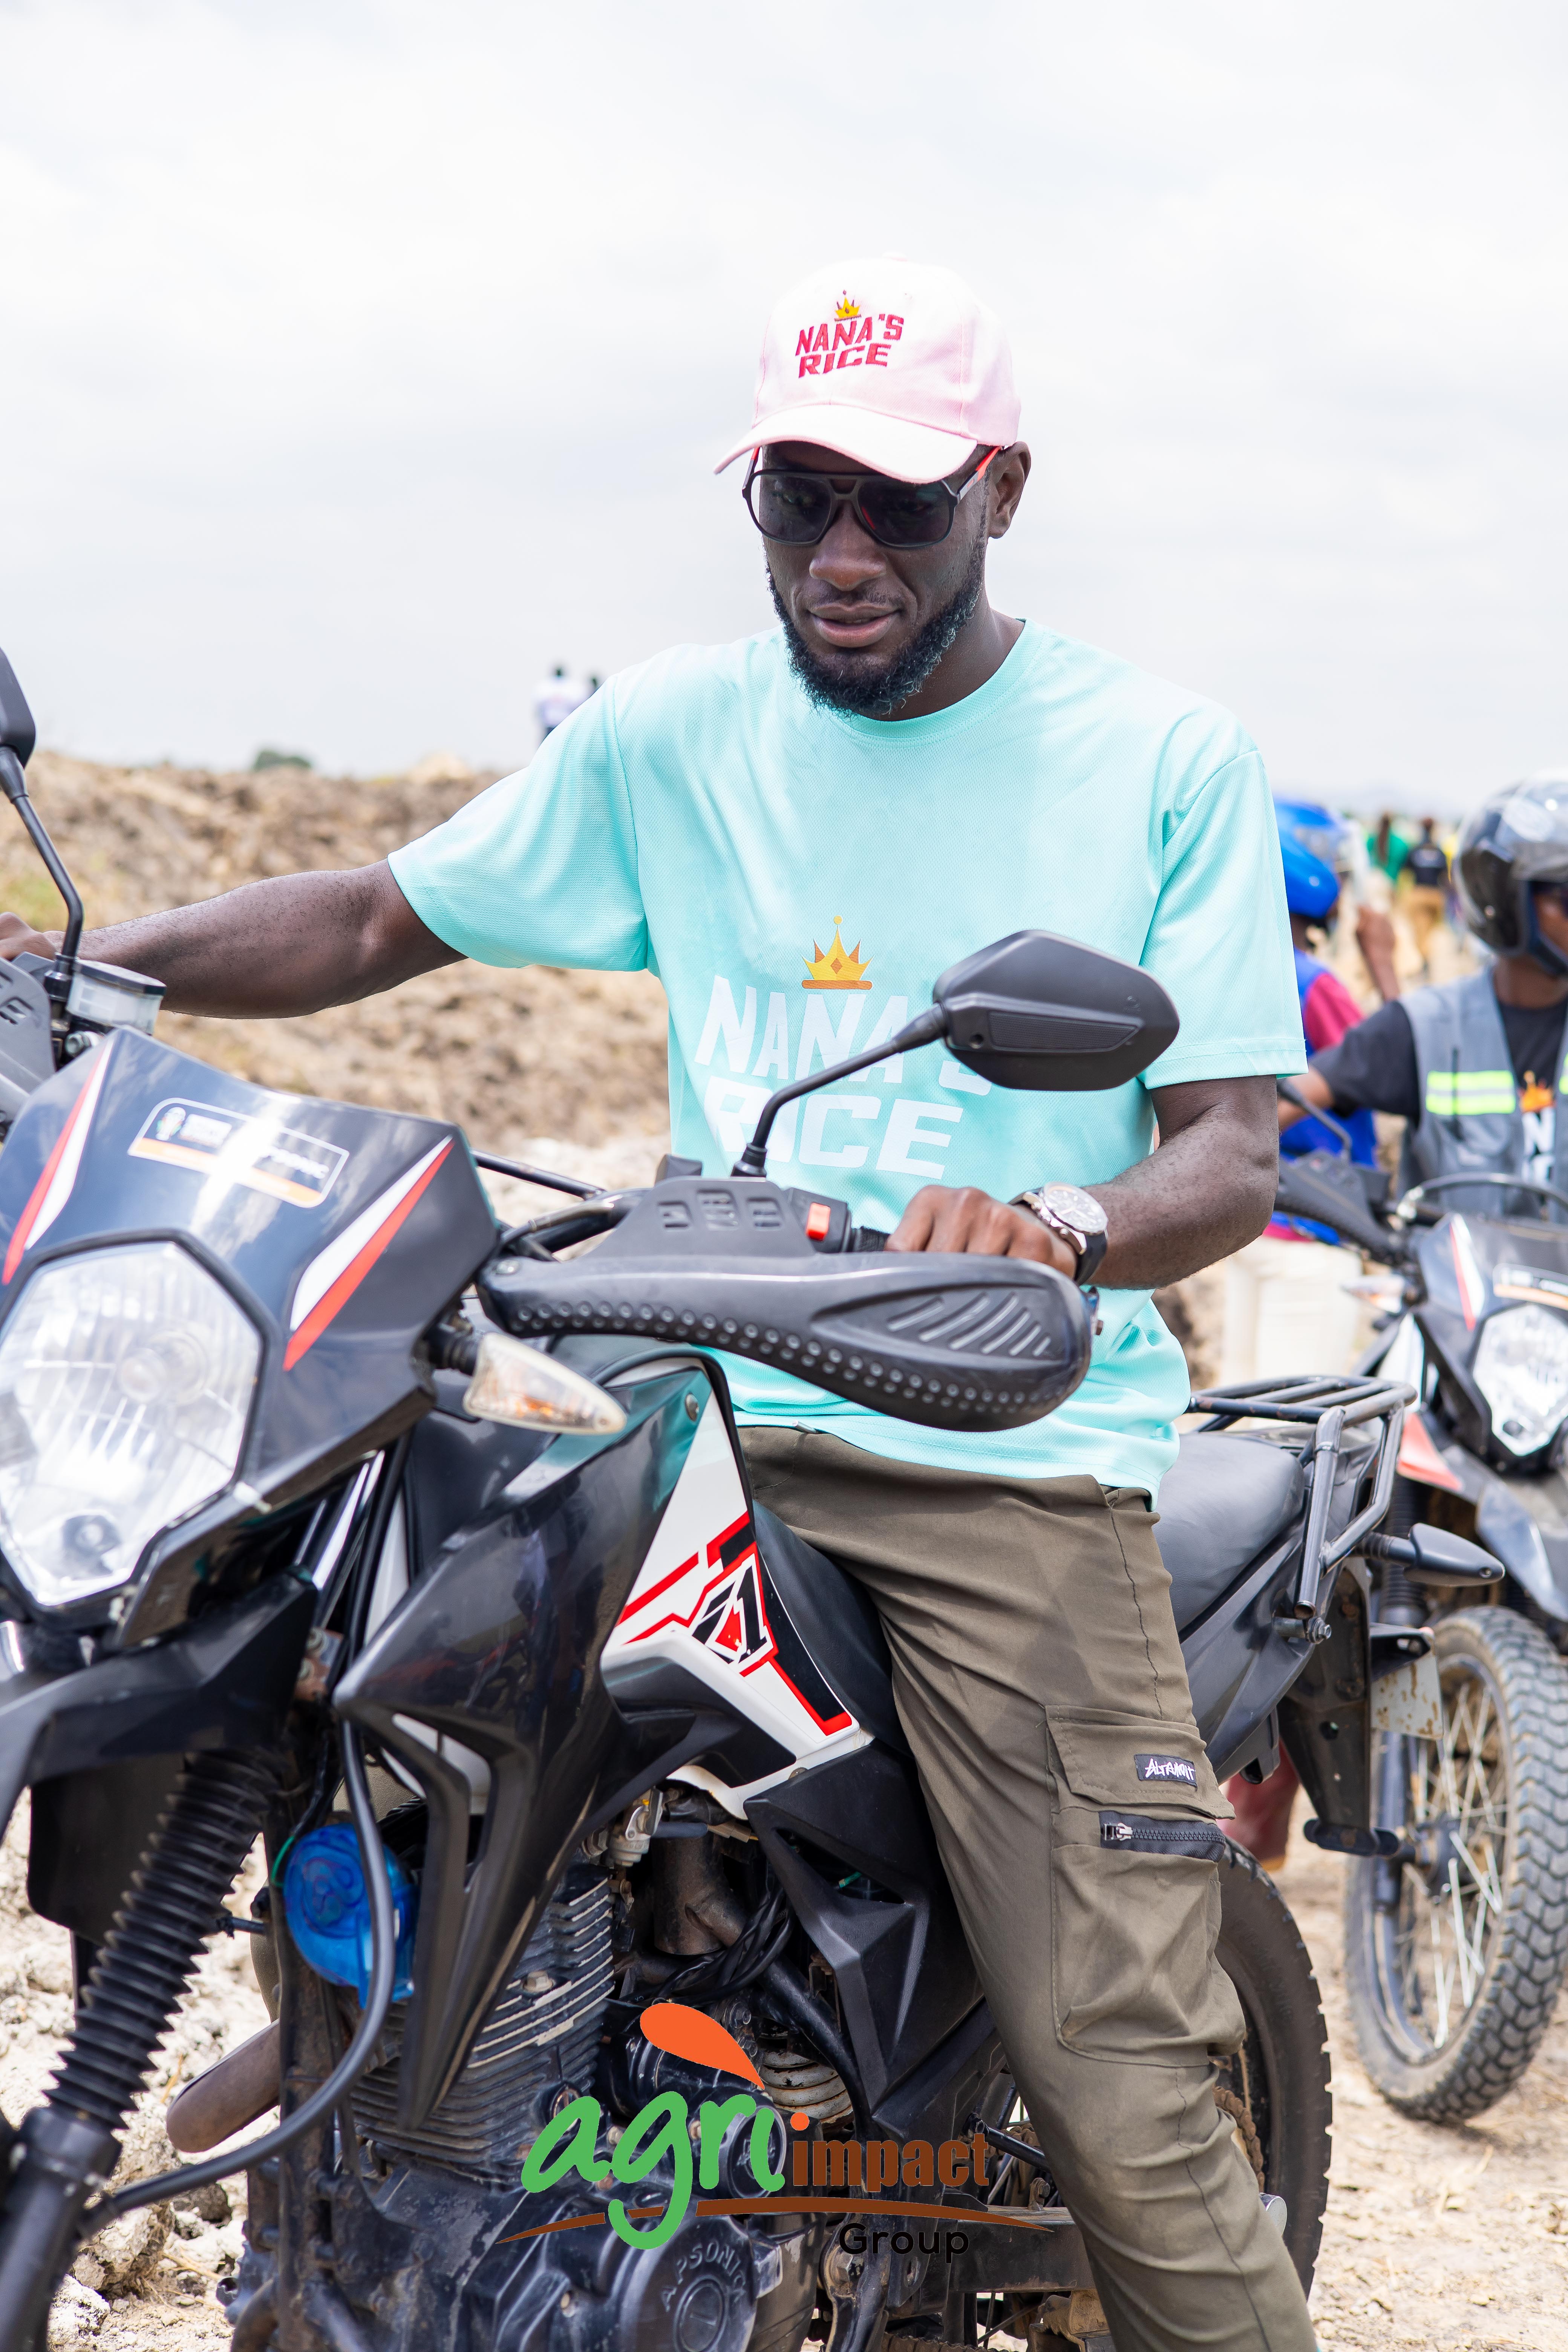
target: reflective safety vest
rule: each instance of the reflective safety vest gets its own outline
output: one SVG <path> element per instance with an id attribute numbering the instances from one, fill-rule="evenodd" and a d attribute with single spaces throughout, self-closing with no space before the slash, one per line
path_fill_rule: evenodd
<path id="1" fill-rule="evenodd" d="M 1400 1170 L 1401 1189 L 1436 1178 L 1468 1173 L 1523 1174 L 1528 1159 L 1524 1115 L 1520 1111 L 1511 1056 L 1489 971 L 1417 990 L 1399 1000 L 1410 1022 L 1415 1046 L 1421 1119 L 1406 1129 Z M 1442 1208 L 1496 1217 L 1515 1213 L 1533 1215 L 1530 1195 L 1512 1195 L 1490 1186 L 1447 1191 L 1437 1197 Z M 1563 1120 L 1567 1063 L 1556 1077 L 1552 1182 L 1568 1191 L 1568 1129 Z M 1563 1213 L 1549 1206 L 1552 1220 L 1562 1223 Z"/>

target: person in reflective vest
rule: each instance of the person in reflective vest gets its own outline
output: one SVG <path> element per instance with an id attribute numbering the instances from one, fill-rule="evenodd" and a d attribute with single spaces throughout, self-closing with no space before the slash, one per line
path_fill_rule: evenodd
<path id="1" fill-rule="evenodd" d="M 1443 1175 L 1515 1174 L 1549 1185 L 1568 1171 L 1562 1125 L 1564 1082 L 1564 1014 L 1568 1005 L 1568 776 L 1547 775 L 1497 793 L 1465 822 L 1456 854 L 1452 879 L 1463 920 L 1490 959 L 1481 971 L 1414 992 L 1384 1007 L 1313 1059 L 1297 1087 L 1307 1099 L 1341 1116 L 1364 1109 L 1399 1115 L 1405 1122 L 1400 1172 L 1402 1188 Z M 1496 1216 L 1523 1212 L 1524 1199 L 1479 1186 L 1446 1192 L 1445 1207 Z M 1282 1102 L 1281 1130 L 1293 1129 L 1304 1115 Z M 1561 1223 L 1568 1213 L 1549 1202 L 1549 1213 Z"/>

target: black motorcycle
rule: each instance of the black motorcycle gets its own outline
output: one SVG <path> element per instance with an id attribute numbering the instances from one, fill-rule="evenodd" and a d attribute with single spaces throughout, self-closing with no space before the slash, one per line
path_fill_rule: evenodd
<path id="1" fill-rule="evenodd" d="M 1568 1197 L 1531 1180 L 1464 1173 L 1417 1186 L 1393 1202 L 1384 1175 L 1323 1152 L 1281 1162 L 1279 1204 L 1332 1228 L 1397 1274 L 1400 1289 L 1364 1368 L 1409 1387 L 1418 1402 L 1405 1422 L 1388 1524 L 1397 1533 L 1421 1517 L 1484 1546 L 1501 1566 L 1487 1609 L 1465 1608 L 1452 1593 L 1434 1612 L 1389 1569 L 1377 1599 L 1385 1622 L 1432 1622 L 1434 1644 L 1422 1708 L 1380 1731 L 1374 1821 L 1398 1837 L 1398 1856 L 1355 1871 L 1347 1890 L 1346 1957 L 1352 2013 L 1363 2062 L 1390 2104 L 1430 2122 L 1460 2123 L 1487 2109 L 1522 2076 L 1551 2021 L 1568 1958 Z"/>
<path id="2" fill-rule="evenodd" d="M 247 2239 L 226 2303 L 238 2352 L 577 2352 L 873 2347 L 889 2332 L 972 2344 L 1032 2325 L 1108 2343 L 1080 2241 L 1022 2112 L 935 1853 L 874 1612 L 852 1580 L 752 1503 L 716 1349 L 776 1364 L 907 1420 L 961 1430 L 1018 1426 L 1058 1405 L 1087 1369 L 1094 1304 L 1055 1272 L 1009 1260 L 889 1255 L 844 1209 L 756 1173 L 776 1098 L 731 1177 L 666 1170 L 650 1188 L 605 1195 L 559 1178 L 568 1207 L 499 1231 L 460 1133 L 437 1123 L 258 1090 L 154 1042 L 158 985 L 79 958 L 80 907 L 25 793 L 32 722 L 0 658 L 0 779 L 68 899 L 61 955 L 9 966 L 0 1000 L 0 1822 L 31 1789 L 30 1902 L 74 1937 L 77 2019 L 48 2096 L 12 2129 L 0 2217 L 0 2343 L 41 2347 L 51 2294 L 81 2242 L 114 2216 L 244 2168 Z M 1264 1776 L 1285 1744 L 1313 1796 L 1323 1843 L 1373 1852 L 1372 1695 L 1427 1638 L 1370 1622 L 1367 1558 L 1399 1559 L 1415 1580 L 1474 1576 L 1474 1548 L 1428 1530 L 1382 1539 L 1407 1391 L 1371 1377 L 1214 1392 L 1162 1496 L 1163 1545 L 1203 1737 L 1216 1770 Z M 1322 2019 L 1307 1955 L 1278 1893 L 1213 1822 L 1190 1823 L 1223 1874 L 1221 1950 L 1247 2027 L 1215 2088 L 1306 2282 L 1324 2210 L 1330 2102 Z M 1175 1015 L 1147 975 L 1068 942 L 1028 932 L 956 966 L 887 1055 L 935 1041 L 994 1083 L 1074 1089 L 1125 1083 L 1170 1043 Z M 196 1959 L 258 1834 L 270 1867 L 247 1924 L 276 2024 L 184 2095 L 170 2133 L 196 2150 L 279 2106 L 279 2121 L 240 2150 L 112 2190 L 121 2132 Z M 1170 1821 L 1105 1810 L 1107 1843 L 1156 1843 Z M 649 2145 L 647 2116 L 700 2116 L 700 2178 L 684 2129 Z M 540 2156 L 591 2115 L 573 2170 Z"/>

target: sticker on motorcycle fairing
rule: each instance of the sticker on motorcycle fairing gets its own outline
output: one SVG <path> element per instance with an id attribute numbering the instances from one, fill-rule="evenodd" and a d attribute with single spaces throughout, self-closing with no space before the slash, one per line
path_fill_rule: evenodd
<path id="1" fill-rule="evenodd" d="M 1197 1782 L 1196 1767 L 1190 1759 L 1173 1756 L 1138 1753 L 1134 1758 L 1137 1776 L 1141 1781 L 1176 1781 L 1195 1789 Z"/>
<path id="2" fill-rule="evenodd" d="M 757 1557 L 753 1549 L 739 1569 L 724 1578 L 707 1596 L 691 1625 L 692 1637 L 742 1671 L 762 1659 L 773 1655 L 776 1648 L 765 1611 Z"/>
<path id="3" fill-rule="evenodd" d="M 1518 1300 L 1538 1303 L 1568 1311 L 1568 1277 L 1549 1274 L 1538 1268 L 1516 1265 L 1506 1265 L 1496 1267 L 1492 1278 L 1492 1288 L 1498 1296 Z"/>
<path id="4" fill-rule="evenodd" d="M 300 1207 L 317 1207 L 326 1199 L 349 1155 L 345 1150 L 323 1143 L 307 1133 L 237 1117 L 211 1105 L 183 1098 L 167 1098 L 155 1107 L 129 1149 L 129 1156 L 162 1161 L 253 1189 Z"/>
<path id="5" fill-rule="evenodd" d="M 687 1704 L 693 1682 L 704 1686 L 796 1759 L 816 1759 L 830 1745 L 865 1744 L 866 1738 L 783 1608 L 774 1606 L 728 1427 L 717 1400 L 710 1395 L 661 1523 L 602 1655 L 601 1673 L 613 1696 L 649 1704 L 661 1696 Z"/>

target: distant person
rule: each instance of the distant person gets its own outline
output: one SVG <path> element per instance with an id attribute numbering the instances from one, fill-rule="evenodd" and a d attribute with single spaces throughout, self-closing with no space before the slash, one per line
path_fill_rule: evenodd
<path id="1" fill-rule="evenodd" d="M 590 698 L 594 685 L 569 675 L 564 665 L 558 663 L 535 692 L 534 707 L 542 740 L 545 740 Z"/>
<path id="2" fill-rule="evenodd" d="M 1363 1107 L 1403 1118 L 1405 1127 L 1400 1187 L 1442 1176 L 1483 1172 L 1557 1184 L 1559 1102 L 1563 1087 L 1568 978 L 1568 779 L 1548 775 L 1504 789 L 1465 821 L 1454 863 L 1455 889 L 1464 924 L 1494 961 L 1482 971 L 1419 990 L 1374 1013 L 1324 1054 L 1314 1055 L 1297 1089 L 1313 1105 L 1344 1116 Z M 1446 1194 L 1448 1207 L 1504 1214 L 1509 1194 L 1479 1191 Z M 1281 1101 L 1282 1129 L 1302 1116 Z"/>
<path id="3" fill-rule="evenodd" d="M 1435 838 L 1436 820 L 1426 816 L 1421 820 L 1422 836 L 1408 851 L 1404 871 L 1408 882 L 1407 908 L 1412 932 L 1426 971 L 1430 971 L 1430 949 L 1433 937 L 1449 918 L 1449 861 L 1440 843 Z"/>
<path id="4" fill-rule="evenodd" d="M 1396 881 L 1404 868 L 1409 850 L 1408 840 L 1393 814 L 1386 812 L 1381 815 L 1373 831 L 1367 835 L 1366 845 L 1371 863 L 1393 882 Z"/>

